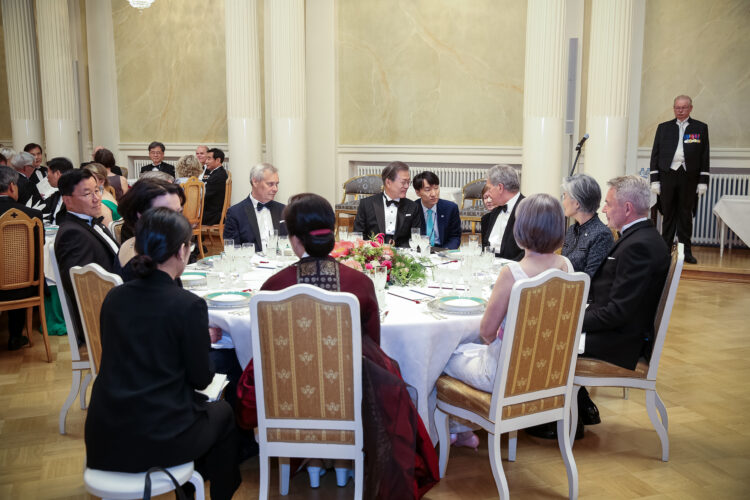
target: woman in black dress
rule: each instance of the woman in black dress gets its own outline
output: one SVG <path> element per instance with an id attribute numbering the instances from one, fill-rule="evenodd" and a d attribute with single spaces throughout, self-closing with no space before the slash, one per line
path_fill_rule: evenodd
<path id="1" fill-rule="evenodd" d="M 137 278 L 110 291 L 103 303 L 100 318 L 102 337 L 102 355 L 99 373 L 94 383 L 85 428 L 85 437 L 88 467 L 109 471 L 142 472 L 154 466 L 169 467 L 192 461 L 204 478 L 210 481 L 211 497 L 215 499 L 230 499 L 241 482 L 237 460 L 237 434 L 232 410 L 226 401 L 208 402 L 195 391 L 206 387 L 213 377 L 209 359 L 208 313 L 205 300 L 179 287 L 175 280 L 184 270 L 190 253 L 192 227 L 184 216 L 167 208 L 156 208 L 145 213 L 136 226 L 136 255 L 131 262 Z"/>

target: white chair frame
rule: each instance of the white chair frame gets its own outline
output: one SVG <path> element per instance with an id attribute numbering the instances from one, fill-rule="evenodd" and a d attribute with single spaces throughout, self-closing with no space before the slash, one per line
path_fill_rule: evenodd
<path id="1" fill-rule="evenodd" d="M 660 439 L 662 448 L 662 461 L 666 462 L 669 458 L 668 417 L 666 408 L 656 389 L 656 378 L 677 290 L 684 262 L 684 246 L 681 242 L 677 244 L 677 259 L 670 263 L 670 269 L 672 276 L 671 281 L 666 282 L 660 298 L 660 305 L 664 304 L 661 318 L 655 318 L 655 340 L 646 378 L 616 377 L 574 376 L 574 395 L 571 407 L 571 422 L 576 422 L 578 417 L 577 394 L 581 386 L 598 387 L 616 387 L 642 389 L 646 391 L 646 407 L 648 415 Z M 572 437 L 575 432 L 575 425 L 569 430 Z M 674 266 L 673 272 L 671 266 Z"/>
<path id="2" fill-rule="evenodd" d="M 516 281 L 512 287 L 503 338 L 490 406 L 489 421 L 471 411 L 450 404 L 438 398 L 435 413 L 435 420 L 440 444 L 439 457 L 440 478 L 444 477 L 450 452 L 449 424 L 449 415 L 454 415 L 480 426 L 488 432 L 488 451 L 492 470 L 500 499 L 509 499 L 508 483 L 502 467 L 500 438 L 503 433 L 512 433 L 509 454 L 515 455 L 515 434 L 517 430 L 550 422 L 557 421 L 558 443 L 566 468 L 569 488 L 569 497 L 573 499 L 578 497 L 578 474 L 568 433 L 574 374 L 583 319 L 590 282 L 588 275 L 580 272 L 568 273 L 558 270 L 547 270 L 532 278 Z M 521 292 L 526 289 L 535 287 L 553 278 L 559 278 L 569 282 L 585 282 L 567 381 L 567 385 L 509 397 L 504 396 L 508 377 L 508 372 L 518 314 Z M 507 406 L 560 395 L 564 396 L 563 407 L 507 419 L 502 419 L 502 408 Z"/>
<path id="3" fill-rule="evenodd" d="M 132 473 L 112 472 L 86 468 L 84 472 L 84 483 L 88 492 L 104 499 L 125 500 L 142 498 L 146 473 Z M 194 468 L 194 461 L 183 464 L 167 468 L 172 475 L 180 485 L 190 482 L 195 485 L 196 500 L 205 500 L 205 490 L 203 478 Z M 167 475 L 162 472 L 151 473 L 151 493 L 153 497 L 175 490 L 174 485 Z"/>
<path id="4" fill-rule="evenodd" d="M 259 498 L 267 499 L 269 491 L 270 457 L 279 457 L 281 462 L 286 457 L 345 459 L 354 460 L 354 499 L 361 499 L 363 494 L 364 464 L 362 418 L 361 412 L 362 390 L 360 309 L 358 300 L 353 294 L 329 292 L 309 284 L 298 284 L 279 291 L 261 292 L 252 297 L 250 304 L 251 328 L 258 419 L 257 438 L 260 449 L 260 481 Z M 263 364 L 257 312 L 259 302 L 278 302 L 300 294 L 309 295 L 316 299 L 332 303 L 345 304 L 350 307 L 352 331 L 352 363 L 354 382 L 354 417 L 352 421 L 322 420 L 271 419 L 266 417 L 263 384 Z M 351 430 L 354 434 L 354 444 L 335 444 L 290 442 L 267 442 L 267 428 Z M 280 465 L 280 489 L 282 496 L 288 492 L 289 466 L 287 462 Z"/>

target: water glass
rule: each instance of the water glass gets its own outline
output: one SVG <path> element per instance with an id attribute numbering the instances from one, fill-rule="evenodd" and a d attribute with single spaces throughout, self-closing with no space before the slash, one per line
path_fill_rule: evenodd
<path id="1" fill-rule="evenodd" d="M 409 241 L 409 246 L 412 251 L 416 253 L 417 249 L 420 244 L 421 240 L 416 238 L 412 235 L 411 239 Z"/>
<path id="2" fill-rule="evenodd" d="M 349 234 L 348 229 L 348 227 L 339 227 L 339 241 L 348 241 Z"/>
<path id="3" fill-rule="evenodd" d="M 253 243 L 243 243 L 242 246 L 242 253 L 245 258 L 250 259 L 255 255 L 255 244 Z"/>
<path id="4" fill-rule="evenodd" d="M 219 272 L 206 272 L 207 288 L 209 290 L 218 290 L 221 286 L 221 277 Z"/>
<path id="5" fill-rule="evenodd" d="M 230 255 L 234 250 L 234 248 L 235 244 L 233 239 L 224 239 L 224 252 L 228 255 Z"/>
<path id="6" fill-rule="evenodd" d="M 417 227 L 417 228 L 412 227 L 411 230 L 411 238 L 417 240 L 421 238 L 421 228 Z"/>
<path id="7" fill-rule="evenodd" d="M 361 232 L 353 232 L 349 233 L 349 240 L 353 242 L 355 242 L 358 240 L 362 240 L 363 238 L 363 233 Z"/>

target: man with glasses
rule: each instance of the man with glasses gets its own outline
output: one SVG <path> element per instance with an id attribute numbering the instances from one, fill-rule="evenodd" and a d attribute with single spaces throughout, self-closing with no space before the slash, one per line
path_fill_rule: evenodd
<path id="1" fill-rule="evenodd" d="M 61 175 L 57 183 L 66 209 L 57 214 L 59 228 L 54 247 L 63 287 L 70 308 L 79 345 L 85 342 L 80 318 L 77 311 L 75 297 L 69 272 L 72 267 L 94 263 L 98 264 L 107 271 L 112 272 L 114 260 L 120 248 L 114 238 L 103 225 L 99 216 L 103 188 L 98 186 L 96 178 L 90 171 L 83 169 L 73 169 Z"/>
<path id="2" fill-rule="evenodd" d="M 156 141 L 154 141 L 149 144 L 148 149 L 149 157 L 152 163 L 151 165 L 146 165 L 141 168 L 140 175 L 150 171 L 159 171 L 167 174 L 175 178 L 175 169 L 174 165 L 164 162 L 163 161 L 165 151 L 165 147 L 163 143 Z"/>
<path id="3" fill-rule="evenodd" d="M 692 220 L 698 197 L 706 193 L 709 178 L 710 160 L 708 125 L 689 116 L 693 108 L 691 98 L 683 94 L 675 98 L 673 110 L 676 119 L 661 123 L 657 129 L 652 150 L 650 165 L 651 190 L 659 196 L 660 210 L 664 217 L 662 231 L 662 235 L 669 248 L 672 244 L 675 236 L 685 245 L 685 262 L 693 264 L 698 263 L 691 251 Z"/>
<path id="4" fill-rule="evenodd" d="M 390 242 L 399 247 L 408 247 L 408 243 L 411 236 L 411 228 L 420 228 L 419 208 L 416 203 L 404 197 L 410 185 L 410 174 L 408 165 L 402 162 L 396 161 L 389 164 L 384 168 L 381 174 L 383 182 L 383 193 L 370 196 L 360 201 L 354 223 L 354 232 L 362 232 L 365 240 L 374 234 L 385 234 L 385 242 Z"/>

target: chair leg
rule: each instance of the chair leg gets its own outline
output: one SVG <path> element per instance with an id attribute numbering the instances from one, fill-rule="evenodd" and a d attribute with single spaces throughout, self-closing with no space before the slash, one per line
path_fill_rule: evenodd
<path id="1" fill-rule="evenodd" d="M 667 430 L 668 422 L 666 416 L 666 409 L 655 390 L 646 390 L 646 406 L 649 417 L 660 439 L 662 447 L 662 461 L 668 461 L 669 457 L 669 442 Z M 658 419 L 660 413 L 662 420 Z"/>
<path id="2" fill-rule="evenodd" d="M 579 391 L 581 386 L 573 385 L 570 404 L 570 427 L 567 431 L 569 434 L 569 439 L 572 447 L 575 441 L 575 436 L 578 420 L 578 412 L 577 395 Z"/>
<path id="3" fill-rule="evenodd" d="M 507 479 L 505 476 L 500 455 L 501 451 L 500 438 L 500 434 L 488 434 L 488 451 L 491 467 L 498 491 L 499 498 L 502 500 L 507 500 L 509 497 L 509 491 Z"/>
<path id="4" fill-rule="evenodd" d="M 281 496 L 285 496 L 289 493 L 290 473 L 290 459 L 287 457 L 278 457 L 279 467 L 279 488 Z"/>
<path id="5" fill-rule="evenodd" d="M 439 460 L 439 466 L 440 478 L 444 477 L 447 466 L 451 444 L 450 443 L 449 418 L 447 414 L 436 408 L 434 415 L 435 423 L 438 434 L 438 442 L 440 443 Z"/>
<path id="6" fill-rule="evenodd" d="M 200 230 L 197 234 L 199 253 L 201 259 L 205 258 L 205 255 L 203 249 L 203 244 L 202 233 Z"/>
<path id="7" fill-rule="evenodd" d="M 513 431 L 508 434 L 508 462 L 516 462 L 517 444 L 517 431 Z"/>
<path id="8" fill-rule="evenodd" d="M 262 500 L 268 499 L 269 493 L 269 485 L 270 463 L 269 464 L 270 457 L 262 454 L 259 458 L 260 478 L 258 498 Z"/>
<path id="9" fill-rule="evenodd" d="M 576 499 L 578 495 L 578 473 L 576 463 L 572 453 L 571 438 L 567 431 L 571 424 L 564 418 L 557 421 L 557 425 L 558 443 L 563 460 L 565 464 L 568 478 L 569 488 L 569 499 Z"/>
<path id="10" fill-rule="evenodd" d="M 354 459 L 354 500 L 361 500 L 363 497 L 364 471 L 364 456 L 360 454 Z"/>
<path id="11" fill-rule="evenodd" d="M 629 398 L 629 388 L 625 387 L 623 387 L 623 399 L 628 400 Z"/>
<path id="12" fill-rule="evenodd" d="M 29 307 L 25 309 L 26 313 L 26 331 L 29 342 L 28 347 L 33 347 L 32 322 L 32 317 L 33 307 Z"/>
<path id="13" fill-rule="evenodd" d="M 43 298 L 40 302 L 39 310 L 40 316 L 40 328 L 42 332 L 47 358 L 48 363 L 52 363 L 52 358 L 50 348 L 48 332 L 46 321 L 46 315 Z"/>
<path id="14" fill-rule="evenodd" d="M 79 398 L 82 411 L 87 409 L 87 390 L 88 386 L 92 380 L 92 375 L 89 370 L 83 379 L 83 380 L 80 392 L 80 396 Z"/>
<path id="15" fill-rule="evenodd" d="M 59 417 L 59 433 L 65 435 L 65 422 L 68 410 L 71 407 L 79 392 L 81 381 L 81 370 L 73 370 L 72 375 L 72 385 L 68 396 L 62 407 Z"/>
<path id="16" fill-rule="evenodd" d="M 204 481 L 200 473 L 194 470 L 188 482 L 192 483 L 195 488 L 195 500 L 205 500 L 205 490 Z"/>

